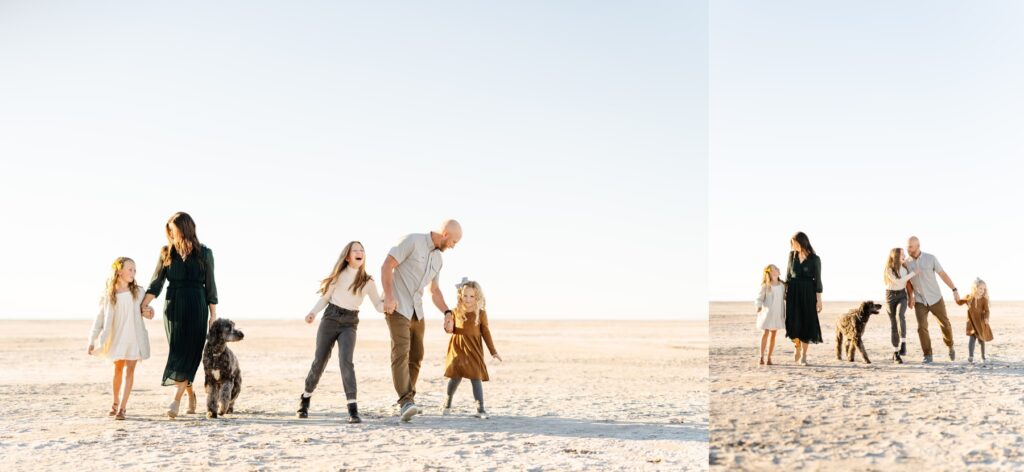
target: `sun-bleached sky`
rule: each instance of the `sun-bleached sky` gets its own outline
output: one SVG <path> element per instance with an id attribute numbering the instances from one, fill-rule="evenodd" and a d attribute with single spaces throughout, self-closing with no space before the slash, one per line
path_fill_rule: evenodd
<path id="1" fill-rule="evenodd" d="M 859 300 L 883 297 L 882 269 L 890 248 L 905 247 L 908 236 L 919 235 L 923 251 L 935 254 L 963 294 L 976 276 L 986 280 L 994 298 L 1024 300 L 1024 287 L 1017 283 L 1024 255 L 1015 242 L 1022 229 L 1020 207 L 1024 194 L 1021 184 L 1024 63 L 1020 59 L 1024 46 L 1024 4 L 1017 2 L 832 2 L 798 1 L 769 2 L 728 0 L 712 3 L 710 11 L 710 295 L 713 300 L 752 300 L 757 291 L 761 269 L 770 262 L 784 269 L 791 235 L 805 230 L 822 259 L 825 300 Z"/>
<path id="2" fill-rule="evenodd" d="M 324 2 L 45 3 L 16 1 L 0 3 L 0 208 L 3 212 L 0 318 L 91 318 L 111 260 L 122 255 L 137 259 L 141 281 L 147 282 L 164 239 L 163 224 L 174 211 L 187 211 L 197 219 L 199 236 L 215 253 L 222 316 L 237 318 L 300 318 L 313 306 L 318 280 L 327 274 L 344 244 L 356 238 L 365 244 L 371 273 L 377 276 L 387 250 L 408 232 L 428 232 L 449 216 L 462 221 L 466 237 L 446 258 L 441 280 L 450 304 L 454 302 L 454 284 L 465 275 L 481 281 L 494 319 L 677 319 L 706 317 L 707 185 L 707 2 Z"/>

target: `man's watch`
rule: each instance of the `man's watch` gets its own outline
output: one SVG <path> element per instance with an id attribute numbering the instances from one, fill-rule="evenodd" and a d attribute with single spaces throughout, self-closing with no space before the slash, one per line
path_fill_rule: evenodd
<path id="1" fill-rule="evenodd" d="M 958 292 L 958 289 L 957 288 L 953 288 L 952 291 L 954 292 Z"/>
<path id="2" fill-rule="evenodd" d="M 452 310 L 449 309 L 444 311 L 444 315 L 448 315 L 453 314 Z"/>

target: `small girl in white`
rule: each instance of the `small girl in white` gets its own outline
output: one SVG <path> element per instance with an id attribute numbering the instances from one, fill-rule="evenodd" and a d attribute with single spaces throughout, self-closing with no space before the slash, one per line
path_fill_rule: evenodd
<path id="1" fill-rule="evenodd" d="M 125 419 L 126 407 L 133 385 L 135 367 L 137 362 L 148 358 L 150 354 L 148 334 L 142 317 L 153 319 L 153 310 L 150 309 L 143 313 L 140 305 L 145 292 L 135 281 L 136 266 L 133 260 L 126 257 L 119 257 L 112 265 L 112 273 L 107 282 L 106 289 L 100 301 L 100 309 L 93 326 L 89 339 L 88 354 L 114 360 L 113 391 L 113 404 L 108 415 L 118 420 Z M 124 389 L 121 395 L 122 373 L 124 373 Z"/>
<path id="2" fill-rule="evenodd" d="M 761 289 L 755 303 L 757 310 L 757 329 L 762 330 L 759 365 L 772 365 L 771 355 L 774 349 L 777 330 L 785 327 L 785 286 L 779 278 L 781 272 L 776 266 L 770 264 L 763 269 Z M 767 344 L 767 362 L 765 358 Z"/>

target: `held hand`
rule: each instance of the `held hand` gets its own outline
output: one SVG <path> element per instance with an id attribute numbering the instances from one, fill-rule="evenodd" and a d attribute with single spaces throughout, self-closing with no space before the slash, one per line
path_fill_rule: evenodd
<path id="1" fill-rule="evenodd" d="M 87 352 L 88 355 L 92 355 L 94 350 L 94 345 L 90 344 L 88 347 Z"/>
<path id="2" fill-rule="evenodd" d="M 444 331 L 450 334 L 454 332 L 454 318 L 452 314 L 446 314 L 444 321 Z"/>
<path id="3" fill-rule="evenodd" d="M 315 314 L 311 313 L 310 313 L 305 316 L 305 321 L 307 324 L 311 324 L 314 322 L 315 318 Z"/>
<path id="4" fill-rule="evenodd" d="M 397 309 L 398 304 L 393 295 L 391 296 L 386 296 L 384 302 L 384 310 L 385 314 L 390 314 L 394 313 Z"/>
<path id="5" fill-rule="evenodd" d="M 914 298 L 910 298 L 908 301 L 908 306 L 910 309 L 914 309 L 915 307 L 915 302 Z"/>

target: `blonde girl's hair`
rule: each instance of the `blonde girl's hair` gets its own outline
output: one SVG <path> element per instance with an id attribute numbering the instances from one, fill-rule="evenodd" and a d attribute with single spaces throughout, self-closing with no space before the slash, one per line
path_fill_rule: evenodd
<path id="1" fill-rule="evenodd" d="M 196 224 L 190 215 L 184 212 L 177 212 L 171 216 L 165 225 L 165 232 L 168 244 L 161 249 L 161 262 L 164 267 L 170 266 L 172 259 L 171 250 L 176 251 L 182 258 L 195 256 L 199 256 L 200 265 L 205 271 L 205 266 L 202 256 L 197 252 L 201 250 L 201 245 L 197 237 L 196 230 Z M 182 238 L 176 242 L 173 241 L 171 227 L 172 224 L 177 227 Z"/>
<path id="2" fill-rule="evenodd" d="M 889 254 L 886 264 L 886 270 L 893 275 L 895 279 L 899 279 L 901 263 L 900 261 L 902 254 L 902 248 L 892 248 Z M 887 280 L 883 280 L 883 283 L 887 283 Z"/>
<path id="3" fill-rule="evenodd" d="M 349 266 L 348 257 L 354 245 L 357 244 L 364 247 L 360 241 L 350 241 L 343 249 L 330 275 L 321 280 L 319 289 L 317 293 L 322 295 L 326 294 L 332 284 L 336 282 L 342 271 Z M 357 294 L 373 279 L 365 270 L 365 259 L 364 264 L 360 266 L 354 281 L 349 288 L 353 294 Z"/>
<path id="4" fill-rule="evenodd" d="M 985 300 L 989 300 L 989 294 L 986 282 L 979 278 L 976 278 L 973 282 L 970 296 L 974 300 L 979 299 L 978 293 L 979 291 L 979 287 L 984 287 L 984 292 L 980 298 Z"/>
<path id="5" fill-rule="evenodd" d="M 761 284 L 762 288 L 771 286 L 771 270 L 776 267 L 774 264 L 769 264 L 763 269 L 762 274 L 762 282 Z"/>
<path id="6" fill-rule="evenodd" d="M 106 294 L 112 306 L 117 304 L 117 300 L 116 286 L 119 273 L 128 262 L 135 263 L 131 258 L 125 257 L 119 257 L 111 264 L 111 274 L 106 283 Z M 140 287 L 134 279 L 129 284 L 129 290 L 133 297 L 138 295 Z"/>
<path id="7" fill-rule="evenodd" d="M 477 301 L 476 307 L 478 312 L 485 310 L 486 300 L 480 284 L 475 281 L 466 281 L 461 283 L 458 289 L 458 301 L 454 313 L 457 316 L 464 316 L 468 311 L 463 301 L 463 296 L 464 292 L 467 288 L 474 289 Z"/>

